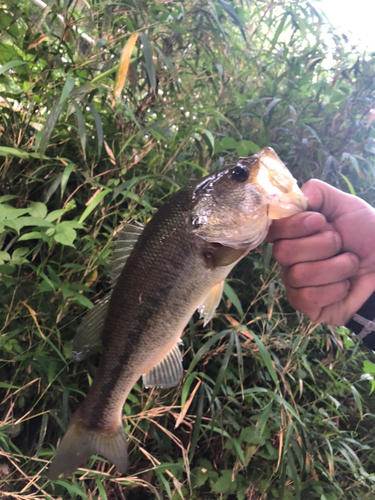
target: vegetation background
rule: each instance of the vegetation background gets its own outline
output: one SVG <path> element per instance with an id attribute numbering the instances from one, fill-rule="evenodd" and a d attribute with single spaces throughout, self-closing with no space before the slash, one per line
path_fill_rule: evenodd
<path id="1" fill-rule="evenodd" d="M 124 423 L 129 439 L 130 462 L 129 477 L 123 477 L 103 459 L 93 460 L 71 478 L 51 483 L 44 474 L 72 413 L 82 401 L 95 372 L 97 357 L 77 364 L 71 357 L 72 340 L 80 318 L 110 287 L 109 259 L 115 232 L 123 220 L 146 222 L 171 194 L 181 186 L 266 145 L 275 149 L 301 183 L 314 176 L 374 203 L 375 169 L 375 54 L 360 54 L 344 35 L 334 33 L 325 17 L 307 0 L 187 0 L 180 2 L 161 0 L 78 1 L 0 0 L 0 419 L 0 497 L 12 499 L 174 499 L 303 500 L 374 499 L 375 451 L 374 357 L 345 330 L 313 325 L 289 307 L 268 244 L 245 258 L 228 279 L 223 300 L 213 321 L 205 328 L 195 315 L 183 337 L 185 377 L 176 389 L 148 391 L 136 384 L 124 408 Z"/>

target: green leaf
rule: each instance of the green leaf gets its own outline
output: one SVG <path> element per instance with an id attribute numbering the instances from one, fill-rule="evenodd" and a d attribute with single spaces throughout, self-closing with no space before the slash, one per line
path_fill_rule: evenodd
<path id="1" fill-rule="evenodd" d="M 346 183 L 350 192 L 353 196 L 356 196 L 356 193 L 352 184 L 348 178 L 348 177 L 343 174 L 340 172 L 339 171 L 340 175 Z"/>
<path id="2" fill-rule="evenodd" d="M 45 126 L 42 131 L 42 134 L 39 146 L 39 150 L 38 150 L 40 157 L 43 157 L 49 143 L 52 132 L 54 129 L 57 121 L 67 102 L 65 101 L 61 103 L 56 103 L 52 108 L 46 120 Z"/>
<path id="3" fill-rule="evenodd" d="M 363 373 L 374 373 L 375 375 L 375 364 L 368 360 L 364 360 L 366 361 L 363 361 Z"/>
<path id="4" fill-rule="evenodd" d="M 146 69 L 151 87 L 155 92 L 156 86 L 156 79 L 154 63 L 152 54 L 152 50 L 146 34 L 141 32 L 140 38 L 143 45 L 143 51 L 146 65 Z"/>
<path id="5" fill-rule="evenodd" d="M 206 129 L 202 129 L 202 131 L 206 136 L 212 148 L 212 151 L 214 151 L 215 144 L 215 140 L 213 135 L 210 131 Z"/>
<path id="6" fill-rule="evenodd" d="M 0 156 L 10 156 L 8 155 L 14 156 L 25 159 L 29 158 L 29 154 L 21 150 L 10 147 L 2 146 L 0 146 Z"/>
<path id="7" fill-rule="evenodd" d="M 51 222 L 55 221 L 65 213 L 65 210 L 61 209 L 50 212 L 46 217 L 45 220 Z"/>
<path id="8" fill-rule="evenodd" d="M 68 97 L 74 86 L 75 82 L 75 78 L 74 78 L 69 75 L 67 75 L 67 78 L 61 95 L 60 100 L 60 104 L 62 104 Z"/>
<path id="9" fill-rule="evenodd" d="M 223 359 L 220 369 L 215 381 L 215 385 L 211 397 L 211 404 L 213 404 L 217 395 L 218 395 L 220 389 L 223 383 L 227 370 L 230 358 L 232 354 L 234 341 L 235 332 L 232 332 L 230 336 L 228 344 Z"/>
<path id="10" fill-rule="evenodd" d="M 232 491 L 233 485 L 235 489 L 236 488 L 236 484 L 235 479 L 233 481 L 233 476 L 234 478 L 236 477 L 231 470 L 225 470 L 221 472 L 221 476 L 212 486 L 212 491 L 216 493 L 231 493 Z"/>
<path id="11" fill-rule="evenodd" d="M 9 61 L 9 62 L 0 67 L 0 75 L 12 68 L 23 65 L 28 64 L 27 62 L 23 61 Z"/>
<path id="12" fill-rule="evenodd" d="M 33 239 L 43 239 L 43 235 L 41 232 L 33 231 L 32 232 L 21 235 L 18 239 L 18 241 L 27 241 Z"/>
<path id="13" fill-rule="evenodd" d="M 74 106 L 78 124 L 78 130 L 80 138 L 81 144 L 82 149 L 85 160 L 86 158 L 86 129 L 84 117 L 82 112 L 77 102 L 73 99 L 71 101 L 73 105 Z"/>
<path id="14" fill-rule="evenodd" d="M 274 108 L 276 104 L 277 104 L 282 100 L 279 98 L 274 98 L 267 106 L 263 114 L 263 116 L 265 116 Z"/>
<path id="15" fill-rule="evenodd" d="M 2 195 L 4 196 L 0 196 L 0 203 L 2 203 L 6 201 L 9 201 L 18 197 L 14 195 Z"/>
<path id="16" fill-rule="evenodd" d="M 96 195 L 91 201 L 81 216 L 79 220 L 80 223 L 86 220 L 86 219 L 96 207 L 102 200 L 111 190 L 110 189 L 106 189 L 102 191 L 96 194 Z"/>
<path id="17" fill-rule="evenodd" d="M 89 103 L 88 105 L 92 114 L 94 118 L 95 123 L 97 132 L 98 148 L 98 157 L 100 157 L 101 151 L 103 144 L 104 139 L 103 128 L 102 122 L 99 114 L 92 103 Z"/>
<path id="18" fill-rule="evenodd" d="M 257 345 L 263 360 L 271 376 L 273 381 L 277 388 L 279 387 L 279 383 L 277 377 L 270 355 L 263 343 L 252 330 L 250 332 Z"/>
<path id="19" fill-rule="evenodd" d="M 357 406 L 358 410 L 360 414 L 361 420 L 363 417 L 363 409 L 362 405 L 361 396 L 358 391 L 355 387 L 354 385 L 349 386 L 351 387 L 352 393 Z"/>
<path id="20" fill-rule="evenodd" d="M 61 199 L 62 199 L 68 182 L 72 171 L 74 169 L 75 165 L 74 163 L 69 163 L 65 168 L 61 178 Z"/>
<path id="21" fill-rule="evenodd" d="M 46 217 L 47 213 L 47 208 L 45 204 L 40 202 L 35 202 L 30 204 L 29 209 L 29 214 L 34 217 L 38 217 L 43 219 Z"/>
<path id="22" fill-rule="evenodd" d="M 225 294 L 235 307 L 242 318 L 244 315 L 244 311 L 243 311 L 241 303 L 237 295 L 231 286 L 226 282 L 225 282 L 223 290 Z"/>
<path id="23" fill-rule="evenodd" d="M 186 375 L 187 375 L 192 372 L 195 366 L 206 352 L 217 342 L 223 337 L 228 334 L 231 330 L 225 330 L 219 333 L 218 333 L 209 339 L 198 351 L 195 355 L 187 371 Z"/>
<path id="24" fill-rule="evenodd" d="M 75 230 L 72 228 L 67 226 L 63 223 L 56 225 L 56 231 L 54 235 L 54 240 L 57 242 L 67 246 L 71 246 L 74 247 L 73 243 L 76 238 L 77 234 Z"/>

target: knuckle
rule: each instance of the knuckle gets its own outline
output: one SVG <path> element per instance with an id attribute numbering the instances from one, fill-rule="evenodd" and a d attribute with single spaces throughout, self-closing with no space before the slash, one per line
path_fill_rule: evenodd
<path id="1" fill-rule="evenodd" d="M 334 254 L 335 254 L 340 250 L 342 245 L 341 240 L 340 234 L 334 231 L 328 231 L 324 234 L 327 239 L 327 245 L 329 249 L 332 249 Z"/>

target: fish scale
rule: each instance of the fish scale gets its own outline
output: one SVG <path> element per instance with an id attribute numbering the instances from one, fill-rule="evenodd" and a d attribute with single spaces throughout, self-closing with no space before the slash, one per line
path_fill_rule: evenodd
<path id="1" fill-rule="evenodd" d="M 128 232 L 136 243 L 127 260 L 128 240 L 125 227 L 120 240 L 126 250 L 122 253 L 122 247 L 116 248 L 125 264 L 110 295 L 89 312 L 77 332 L 78 340 L 74 342 L 76 358 L 81 360 L 102 342 L 103 350 L 98 369 L 85 400 L 73 416 L 66 433 L 59 446 L 53 462 L 49 469 L 49 477 L 53 479 L 70 474 L 96 452 L 113 462 L 123 474 L 127 467 L 127 446 L 122 424 L 122 408 L 130 391 L 142 374 L 146 386 L 170 387 L 177 384 L 183 373 L 181 353 L 178 344 L 186 324 L 197 308 L 203 316 L 205 324 L 210 320 L 220 300 L 225 278 L 238 261 L 265 238 L 272 218 L 287 216 L 307 208 L 306 201 L 292 176 L 271 148 L 267 148 L 249 158 L 240 158 L 236 165 L 177 192 L 154 216 L 137 239 L 134 230 Z M 104 322 L 99 318 L 102 313 L 106 315 Z"/>

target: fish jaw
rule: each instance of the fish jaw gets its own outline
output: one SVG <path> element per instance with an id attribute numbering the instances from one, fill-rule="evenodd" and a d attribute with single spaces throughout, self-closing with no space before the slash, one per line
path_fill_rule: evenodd
<path id="1" fill-rule="evenodd" d="M 274 220 L 280 219 L 286 217 L 305 211 L 308 207 L 308 203 L 306 198 L 302 192 L 299 188 L 297 184 L 295 184 L 290 192 L 280 196 L 276 197 L 275 200 L 268 205 L 268 215 L 269 219 Z"/>
<path id="2" fill-rule="evenodd" d="M 276 220 L 305 211 L 308 206 L 307 200 L 298 186 L 297 182 L 272 148 L 267 147 L 261 150 L 258 154 L 258 172 L 253 182 L 268 202 L 268 218 L 272 220 Z"/>

